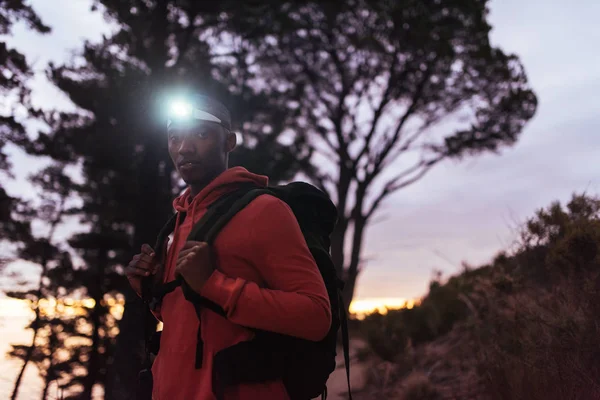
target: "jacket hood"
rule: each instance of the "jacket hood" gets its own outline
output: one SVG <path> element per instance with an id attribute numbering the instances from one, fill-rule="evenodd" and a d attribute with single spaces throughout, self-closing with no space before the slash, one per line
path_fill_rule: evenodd
<path id="1" fill-rule="evenodd" d="M 219 175 L 198 193 L 195 197 L 191 198 L 190 188 L 188 187 L 183 194 L 176 198 L 173 202 L 173 206 L 177 212 L 187 212 L 192 208 L 202 208 L 207 206 L 224 194 L 234 190 L 242 184 L 253 183 L 260 187 L 266 187 L 268 184 L 268 177 L 263 175 L 254 174 L 242 167 L 234 167 L 226 170 Z"/>

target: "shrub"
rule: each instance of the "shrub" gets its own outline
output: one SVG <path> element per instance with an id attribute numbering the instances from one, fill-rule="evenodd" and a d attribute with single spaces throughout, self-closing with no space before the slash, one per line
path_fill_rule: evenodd
<path id="1" fill-rule="evenodd" d="M 401 398 L 408 400 L 440 398 L 440 391 L 454 386 L 463 387 L 465 382 L 479 392 L 475 398 L 501 400 L 575 400 L 600 399 L 600 281 L 600 200 L 584 196 L 574 196 L 565 208 L 556 203 L 538 213 L 524 226 L 519 247 L 511 254 L 500 253 L 490 265 L 474 269 L 467 268 L 462 273 L 443 282 L 438 278 L 431 283 L 429 292 L 417 307 L 367 317 L 363 326 L 368 336 L 369 343 L 380 357 L 398 363 L 395 372 L 400 380 Z M 419 369 L 426 371 L 431 375 L 420 374 Z"/>
<path id="2" fill-rule="evenodd" d="M 385 315 L 377 313 L 367 316 L 363 322 L 363 331 L 369 345 L 375 354 L 386 361 L 396 361 L 398 357 L 402 354 L 408 345 L 408 336 L 404 328 L 402 318 L 402 311 L 398 310 L 391 310 Z"/>
<path id="3" fill-rule="evenodd" d="M 403 382 L 403 389 L 401 399 L 404 400 L 442 400 L 443 398 L 439 390 L 435 387 L 424 373 L 420 372 L 414 372 L 407 377 Z"/>
<path id="4" fill-rule="evenodd" d="M 480 304 L 488 304 L 487 311 L 476 326 L 479 342 L 474 344 L 479 354 L 478 373 L 483 377 L 487 393 L 491 398 L 500 400 L 517 399 L 545 400 L 592 399 L 600 398 L 600 290 L 600 264 L 599 260 L 600 228 L 598 200 L 575 196 L 565 209 L 556 203 L 546 210 L 539 211 L 536 218 L 529 221 L 525 232 L 523 246 L 514 259 L 521 263 L 519 270 L 526 282 L 518 292 L 507 296 L 495 287 L 489 287 Z M 524 259 L 531 263 L 523 264 Z"/>

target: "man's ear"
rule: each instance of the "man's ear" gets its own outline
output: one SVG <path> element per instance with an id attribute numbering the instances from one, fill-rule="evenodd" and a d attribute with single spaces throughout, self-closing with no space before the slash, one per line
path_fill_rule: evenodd
<path id="1" fill-rule="evenodd" d="M 226 144 L 226 150 L 228 153 L 233 151 L 235 148 L 237 144 L 237 136 L 235 132 L 229 131 L 227 133 L 226 141 L 225 146 Z"/>

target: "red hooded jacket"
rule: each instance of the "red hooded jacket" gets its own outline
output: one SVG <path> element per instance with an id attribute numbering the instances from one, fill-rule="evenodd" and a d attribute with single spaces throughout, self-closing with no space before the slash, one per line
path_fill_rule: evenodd
<path id="1" fill-rule="evenodd" d="M 154 387 L 153 400 L 214 400 L 211 384 L 213 356 L 222 349 L 252 338 L 253 334 L 247 327 L 276 332 L 315 341 L 323 339 L 328 332 L 331 322 L 330 302 L 322 277 L 305 241 L 294 215 L 286 203 L 272 196 L 264 195 L 257 198 L 235 216 L 222 230 L 215 240 L 213 247 L 217 268 L 203 288 L 201 295 L 222 307 L 227 315 L 227 319 L 206 308 L 202 309 L 199 321 L 192 304 L 185 299 L 180 288 L 165 296 L 160 309 L 155 315 L 164 323 L 159 352 L 153 366 Z M 182 224 L 178 222 L 166 258 L 163 282 L 173 281 L 177 256 L 193 226 L 206 211 L 207 206 L 223 194 L 236 188 L 241 183 L 252 182 L 260 186 L 267 186 L 268 177 L 252 174 L 240 166 L 225 171 L 192 199 L 189 190 L 174 201 L 175 210 L 188 213 Z M 289 400 L 283 382 L 260 383 L 229 388 L 225 393 L 225 400 Z M 204 346 L 202 367 L 195 370 L 196 338 L 199 322 Z"/>

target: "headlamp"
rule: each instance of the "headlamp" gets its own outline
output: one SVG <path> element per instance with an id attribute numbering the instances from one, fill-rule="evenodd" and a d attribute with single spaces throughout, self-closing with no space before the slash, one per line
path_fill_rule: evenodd
<path id="1" fill-rule="evenodd" d="M 179 100 L 180 101 L 175 101 L 170 104 L 169 115 L 167 123 L 167 127 L 176 122 L 183 123 L 190 123 L 194 121 L 205 121 L 217 123 L 223 125 L 223 121 L 213 114 L 200 108 L 196 107 L 191 103 Z"/>
<path id="2" fill-rule="evenodd" d="M 183 101 L 174 101 L 170 106 L 170 111 L 169 115 L 173 117 L 185 118 L 189 118 L 192 112 L 193 108 L 191 104 Z"/>
<path id="3" fill-rule="evenodd" d="M 230 131 L 232 127 L 230 114 L 228 109 L 220 102 L 206 95 L 196 95 L 192 96 L 186 96 L 173 98 L 166 103 L 167 124 L 167 128 L 174 124 L 185 126 L 192 125 L 200 121 L 205 121 L 219 124 Z"/>

